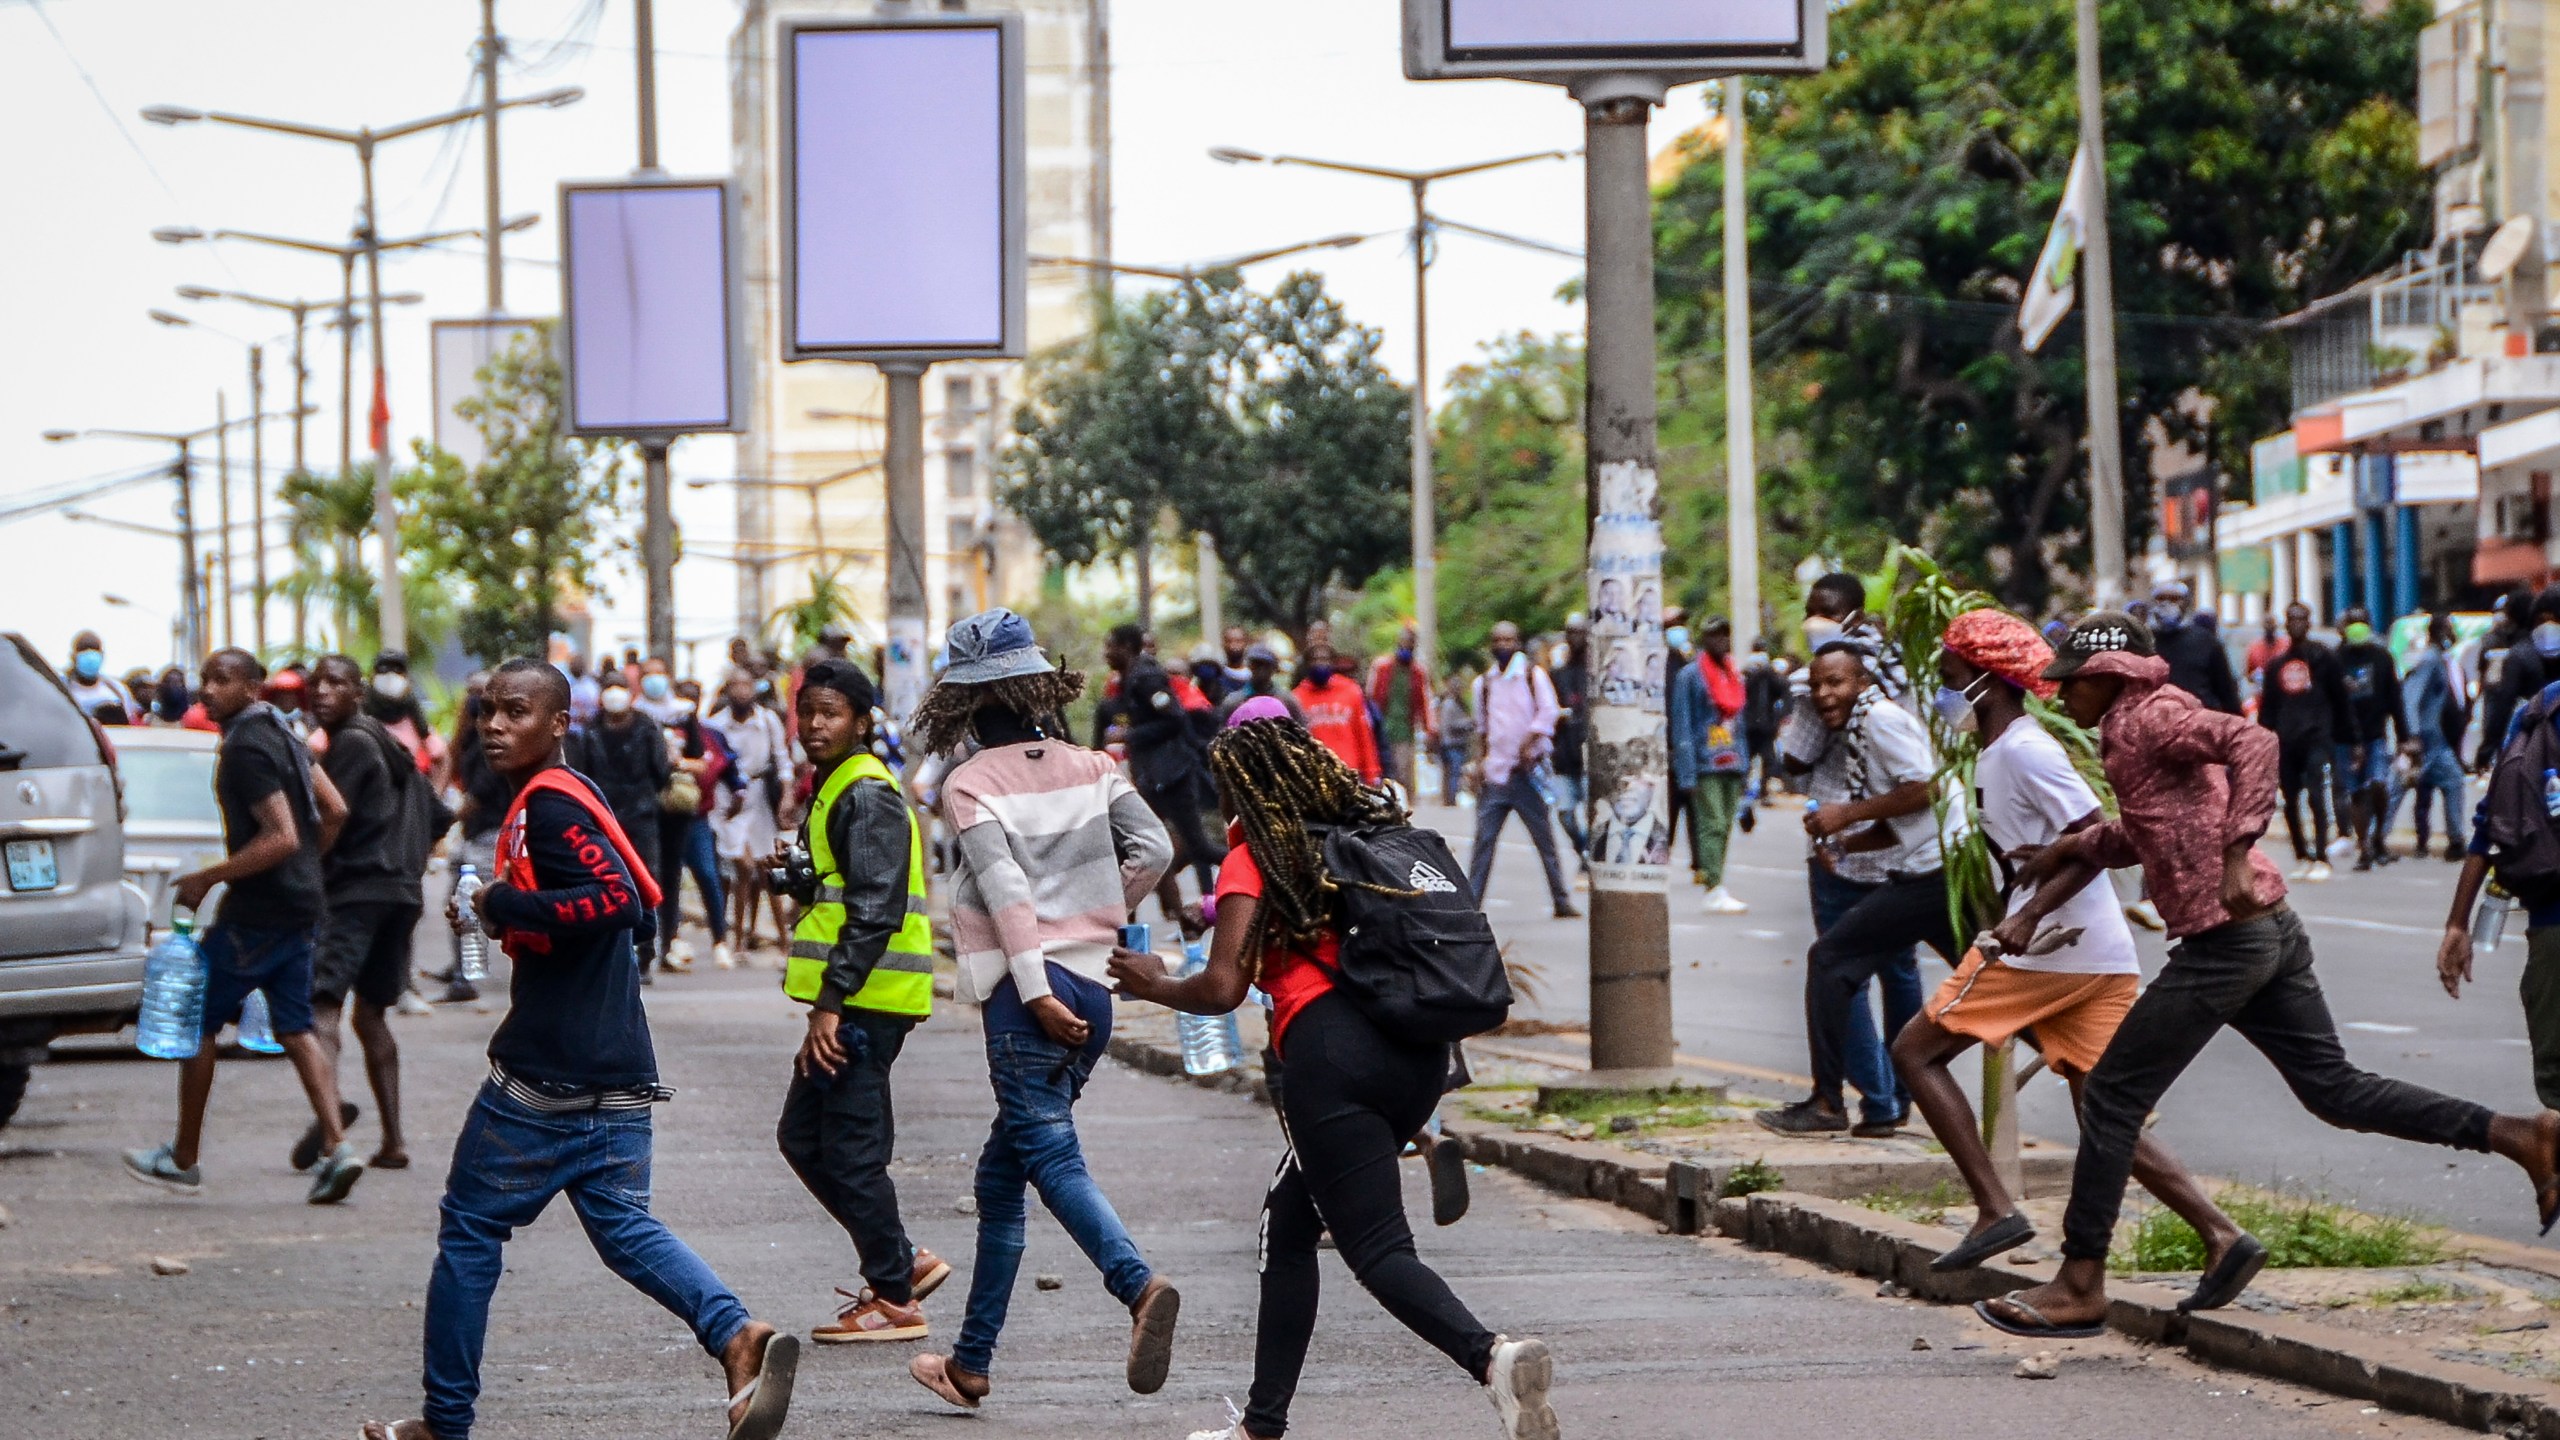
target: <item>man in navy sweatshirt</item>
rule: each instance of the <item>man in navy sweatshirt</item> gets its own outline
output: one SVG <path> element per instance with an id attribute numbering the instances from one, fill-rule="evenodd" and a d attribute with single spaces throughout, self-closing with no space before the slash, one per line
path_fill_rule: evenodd
<path id="1" fill-rule="evenodd" d="M 545 662 L 518 658 L 499 668 L 488 688 L 481 732 L 485 756 L 516 792 L 498 838 L 495 879 L 476 896 L 476 920 L 503 944 L 513 964 L 511 1008 L 490 1042 L 491 1069 L 456 1143 L 425 1311 L 424 1418 L 365 1425 L 365 1440 L 467 1440 L 473 1423 L 489 1305 L 504 1265 L 504 1242 L 564 1192 L 605 1264 L 687 1323 L 727 1375 L 729 1440 L 772 1440 L 787 1416 L 800 1342 L 753 1318 L 703 1261 L 649 1211 L 653 1105 L 673 1095 L 660 1084 L 641 997 L 634 932 L 650 926 L 660 895 L 598 787 L 562 762 L 570 699 L 567 678 Z"/>

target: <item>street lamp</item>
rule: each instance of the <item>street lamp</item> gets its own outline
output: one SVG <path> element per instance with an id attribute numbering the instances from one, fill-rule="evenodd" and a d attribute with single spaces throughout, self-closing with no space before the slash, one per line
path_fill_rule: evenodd
<path id="1" fill-rule="evenodd" d="M 1036 266 L 1074 267 L 1111 275 L 1130 274 L 1191 284 L 1211 275 L 1233 271 L 1277 259 L 1322 249 L 1348 249 L 1378 236 L 1362 234 L 1341 234 L 1301 243 L 1177 267 L 1160 267 L 1078 257 L 1032 255 L 1029 262 Z"/>
<path id="2" fill-rule="evenodd" d="M 1436 583 L 1436 490 L 1428 400 L 1427 281 L 1435 219 L 1427 209 L 1427 191 L 1434 182 L 1532 163 L 1573 158 L 1577 151 L 1551 150 L 1431 170 L 1396 169 L 1220 146 L 1209 150 L 1210 157 L 1222 163 L 1304 167 L 1393 181 L 1408 186 L 1414 207 L 1411 234 L 1415 271 L 1416 366 L 1412 428 L 1411 509 L 1418 652 L 1435 670 L 1438 664 L 1438 629 Z"/>
<path id="3" fill-rule="evenodd" d="M 814 553 L 821 567 L 825 565 L 828 549 L 823 530 L 821 492 L 836 483 L 856 475 L 877 471 L 882 468 L 882 461 L 872 460 L 815 479 L 801 480 L 766 477 L 712 477 L 688 479 L 685 483 L 691 490 L 725 486 L 750 489 L 796 489 L 807 493 L 810 510 Z M 876 417 L 845 412 L 822 412 L 810 411 L 811 418 L 849 418 L 872 419 Z"/>
<path id="4" fill-rule="evenodd" d="M 374 384 L 371 416 L 375 457 L 376 528 L 380 551 L 379 620 L 385 648 L 407 648 L 405 601 L 398 564 L 398 520 L 394 505 L 380 262 L 382 249 L 373 165 L 374 152 L 381 143 L 491 116 L 503 109 L 534 105 L 550 108 L 571 104 L 584 96 L 579 87 L 564 87 L 530 96 L 462 108 L 382 128 L 365 127 L 349 130 L 231 113 L 170 106 L 151 106 L 141 113 L 152 124 L 173 125 L 206 121 L 346 145 L 354 148 L 361 171 L 361 218 L 358 237 L 367 266 Z"/>

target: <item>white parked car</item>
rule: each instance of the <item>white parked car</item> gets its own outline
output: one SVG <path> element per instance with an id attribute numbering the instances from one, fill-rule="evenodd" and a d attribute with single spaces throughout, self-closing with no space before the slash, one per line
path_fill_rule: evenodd
<path id="1" fill-rule="evenodd" d="M 122 783 L 124 803 L 124 874 L 148 896 L 150 920 L 154 933 L 169 927 L 175 878 L 221 861 L 225 853 L 214 781 L 218 733 L 166 727 L 110 727 L 107 732 Z M 210 915 L 215 907 L 210 897 L 202 912 Z"/>

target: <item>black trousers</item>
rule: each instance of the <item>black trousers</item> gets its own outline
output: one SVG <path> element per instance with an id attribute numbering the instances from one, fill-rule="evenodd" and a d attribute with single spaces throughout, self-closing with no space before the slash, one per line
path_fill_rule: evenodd
<path id="1" fill-rule="evenodd" d="M 1330 993 L 1307 1005 L 1285 1031 L 1288 1085 L 1279 1100 L 1289 1143 L 1265 1200 L 1260 1248 L 1260 1293 L 1254 1377 L 1244 1423 L 1256 1435 L 1281 1436 L 1315 1326 L 1319 1301 L 1318 1237 L 1328 1229 L 1350 1271 L 1390 1314 L 1481 1382 L 1496 1339 L 1419 1257 L 1402 1201 L 1398 1156 L 1405 1142 L 1430 1120 L 1450 1072 L 1448 1046 L 1413 1046 L 1388 1037 L 1347 999 Z"/>
<path id="2" fill-rule="evenodd" d="M 846 1009 L 838 1033 L 847 1058 L 834 1076 L 794 1074 L 777 1128 L 779 1150 L 810 1193 L 853 1240 L 865 1283 L 883 1299 L 899 1304 L 910 1303 L 915 1249 L 903 1227 L 896 1191 L 888 1172 L 896 1140 L 890 1072 L 915 1022 L 864 1009 Z"/>
<path id="3" fill-rule="evenodd" d="M 1952 963 L 1963 953 L 1954 931 L 1943 870 L 1934 869 L 1923 874 L 1892 879 L 1872 891 L 1820 933 L 1809 952 L 1805 999 L 1815 1096 L 1841 1106 L 1845 1076 L 1845 1036 L 1852 1006 L 1864 1006 L 1867 986 L 1916 943 L 1926 943 Z M 1895 1037 L 1887 1033 L 1880 1038 L 1889 1049 Z"/>
<path id="4" fill-rule="evenodd" d="M 1158 791 L 1140 790 L 1140 797 L 1167 827 L 1179 848 L 1173 864 L 1191 869 L 1202 896 L 1213 894 L 1216 868 L 1227 852 L 1225 847 L 1214 842 L 1205 823 L 1205 811 L 1200 799 L 1201 785 L 1186 781 Z"/>
<path id="5" fill-rule="evenodd" d="M 2167 965 L 2136 1001 L 2082 1089 L 2080 1143 L 2064 1229 L 2064 1255 L 2077 1260 L 2106 1257 L 2143 1122 L 2187 1066 L 2225 1025 L 2236 1030 L 2272 1062 L 2305 1108 L 2329 1125 L 2470 1151 L 2487 1151 L 2491 1112 L 2480 1105 L 2359 1069 L 2348 1060 L 2312 968 L 2313 953 L 2300 921 L 2288 908 L 2184 938 L 2172 947 Z"/>
<path id="6" fill-rule="evenodd" d="M 2305 863 L 2326 857 L 2331 821 L 2331 794 L 2327 775 L 2334 746 L 2323 736 L 2303 740 L 2279 742 L 2279 778 L 2289 836 L 2297 860 Z M 2314 839 L 2307 845 L 2303 828 L 2302 802 L 2308 795 L 2314 826 Z"/>

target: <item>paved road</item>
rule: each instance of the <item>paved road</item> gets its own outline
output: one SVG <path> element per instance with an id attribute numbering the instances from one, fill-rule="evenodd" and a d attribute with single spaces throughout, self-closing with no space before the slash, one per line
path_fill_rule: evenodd
<path id="1" fill-rule="evenodd" d="M 2520 923 L 2459 1003 L 2444 996 L 2432 963 L 2457 867 L 2430 858 L 2294 889 L 2293 899 L 2317 947 L 2318 971 L 2352 1057 L 2370 1068 L 2514 1111 L 2536 1108 L 2517 986 L 2524 956 Z M 2531 1199 L 2516 1171 L 2503 1161 L 2330 1129 L 2304 1112 L 2264 1060 L 2239 1037 L 2225 1033 L 2160 1106 L 2159 1133 L 2199 1172 L 2320 1192 L 2370 1208 L 2411 1212 L 2463 1230 L 2521 1240 L 2534 1239 Z M 1738 836 L 1728 886 L 1753 906 L 1745 917 L 1710 917 L 1682 866 L 1671 893 L 1676 1034 L 1682 1051 L 1800 1075 L 1807 1070 L 1801 995 L 1804 951 L 1811 939 L 1798 811 L 1774 810 L 1754 835 Z M 1539 1013 L 1556 1020 L 1587 1019 L 1587 924 L 1551 921 L 1535 854 L 1516 822 L 1505 834 L 1488 909 L 1498 927 L 1543 967 L 1550 981 Z M 2066 1091 L 2055 1080 L 2033 1081 L 2021 1116 L 2030 1132 L 2066 1139 L 2076 1133 Z M 1462 854 L 1471 844 L 1473 814 L 1432 806 L 1424 816 L 1449 831 Z M 2148 974 L 2166 958 L 2160 937 L 2138 931 Z M 1923 986 L 1932 989 L 1947 969 L 1924 950 Z M 1789 1086 L 1753 1087 L 1775 1096 Z"/>
<path id="2" fill-rule="evenodd" d="M 0 1137 L 0 1200 L 15 1214 L 0 1246 L 0 1434 L 67 1440 L 352 1436 L 359 1418 L 414 1409 L 419 1297 L 430 1260 L 440 1165 L 368 1177 L 345 1208 L 311 1210 L 282 1162 L 300 1103 L 282 1064 L 225 1064 L 215 1102 L 204 1196 L 183 1200 L 133 1185 L 116 1172 L 116 1149 L 165 1133 L 174 1074 L 166 1065 L 115 1057 L 46 1067 L 20 1123 Z M 2085 1437 L 2451 1435 L 2440 1427 L 2232 1378 L 2106 1340 L 2073 1348 L 2058 1383 L 2011 1379 L 2014 1357 L 1962 1311 L 1873 1298 L 1870 1286 L 1716 1243 L 1666 1238 L 1629 1216 L 1484 1174 L 1474 1215 L 1453 1231 L 1426 1233 L 1426 1251 L 1493 1323 L 1548 1336 L 1561 1359 L 1558 1407 L 1569 1435 L 1681 1440 L 1703 1433 L 1817 1437 L 1873 1432 L 1882 1414 L 1909 1440 L 2003 1432 Z M 1270 1115 L 1243 1101 L 1110 1068 L 1099 1076 L 1082 1111 L 1095 1166 L 1152 1258 L 1187 1291 L 1174 1380 L 1157 1398 L 1131 1398 L 1118 1380 L 1125 1322 L 1055 1225 L 1036 1221 L 1027 1271 L 1066 1275 L 1061 1293 L 1019 1293 L 993 1401 L 966 1433 L 1066 1440 L 1185 1435 L 1249 1383 L 1256 1205 L 1277 1141 Z M 661 1111 L 656 1204 L 759 1311 L 800 1327 L 827 1314 L 829 1284 L 850 1280 L 850 1250 L 797 1189 L 768 1138 L 797 1024 L 763 972 L 664 982 L 648 1000 L 676 1102 Z M 514 1245 L 491 1333 L 484 1435 L 540 1440 L 718 1436 L 715 1371 L 675 1323 L 602 1270 L 558 1205 Z M 1493 1434 L 1484 1400 L 1330 1268 L 1328 1306 L 1297 1418 L 1306 1437 L 1384 1432 L 1425 1440 Z M 901 1066 L 902 1186 L 917 1235 L 966 1268 L 971 1224 L 955 1213 L 989 1109 L 972 1011 L 950 1010 L 921 1032 Z M 951 1436 L 962 1430 L 902 1374 L 904 1348 L 812 1354 L 792 1432 L 804 1436 Z M 449 1013 L 401 1024 L 419 1155 L 445 1154 L 477 1076 L 489 1017 Z M 942 1334 L 955 1329 L 965 1274 L 931 1310 Z M 186 1259 L 192 1274 L 152 1278 L 153 1255 Z"/>

